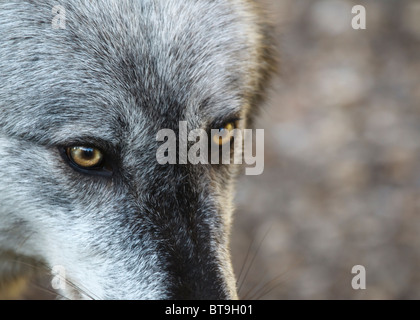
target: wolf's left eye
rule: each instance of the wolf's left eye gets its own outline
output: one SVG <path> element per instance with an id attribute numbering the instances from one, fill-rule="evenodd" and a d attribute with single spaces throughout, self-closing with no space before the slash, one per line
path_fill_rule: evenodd
<path id="1" fill-rule="evenodd" d="M 214 135 L 212 138 L 214 143 L 217 145 L 221 146 L 225 144 L 230 142 L 233 136 L 233 130 L 238 127 L 237 126 L 237 121 L 234 121 L 226 123 L 223 127 L 219 128 L 219 133 Z"/>

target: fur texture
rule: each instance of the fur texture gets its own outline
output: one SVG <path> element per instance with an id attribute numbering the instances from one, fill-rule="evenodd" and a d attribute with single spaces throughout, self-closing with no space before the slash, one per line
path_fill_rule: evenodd
<path id="1" fill-rule="evenodd" d="M 36 271 L 37 266 L 65 266 L 67 279 L 79 289 L 68 286 L 63 294 L 70 298 L 129 299 L 228 299 L 237 297 L 229 250 L 229 233 L 232 213 L 233 181 L 237 171 L 233 166 L 197 165 L 158 165 L 155 156 L 159 144 L 155 139 L 157 131 L 164 128 L 177 130 L 178 121 L 187 121 L 190 129 L 197 128 L 207 129 L 233 117 L 248 119 L 262 99 L 272 64 L 267 27 L 254 2 L 243 0 L 122 0 L 84 1 L 13 0 L 0 2 L 0 291 L 4 294 L 8 283 Z M 73 145 L 93 145 L 102 149 L 112 160 L 116 168 L 111 179 L 76 172 L 60 155 L 59 148 Z M 53 7 L 58 3 L 65 8 L 66 28 L 52 29 Z"/>

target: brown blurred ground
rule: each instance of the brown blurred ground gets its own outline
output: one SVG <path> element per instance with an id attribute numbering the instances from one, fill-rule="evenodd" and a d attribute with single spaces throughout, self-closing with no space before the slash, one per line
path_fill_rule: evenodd
<path id="1" fill-rule="evenodd" d="M 260 176 L 249 176 L 240 178 L 237 197 L 237 210 L 232 242 L 235 270 L 239 275 L 250 243 L 254 242 L 248 261 L 252 259 L 257 248 L 261 244 L 254 261 L 241 288 L 241 297 L 255 298 L 270 289 L 264 299 L 420 299 L 420 27 L 420 2 L 416 0 L 361 0 L 357 1 L 335 0 L 266 0 L 269 10 L 276 19 L 283 74 L 275 83 L 275 89 L 257 127 L 265 129 L 265 172 Z M 351 7 L 357 4 L 365 5 L 367 12 L 367 30 L 352 30 L 351 25 Z M 351 270 L 354 265 L 362 265 L 366 268 L 367 289 L 356 291 L 351 288 Z M 262 285 L 273 279 L 277 280 L 258 292 Z"/>

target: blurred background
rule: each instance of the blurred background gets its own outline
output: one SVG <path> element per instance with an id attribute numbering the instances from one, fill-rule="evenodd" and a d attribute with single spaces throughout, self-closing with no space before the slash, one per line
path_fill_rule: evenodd
<path id="1" fill-rule="evenodd" d="M 281 74 L 276 80 L 268 102 L 256 127 L 265 129 L 265 172 L 260 176 L 244 176 L 239 181 L 236 200 L 237 208 L 233 231 L 232 250 L 241 298 L 284 299 L 420 299 L 420 14 L 420 1 L 416 0 L 310 0 L 268 0 L 264 3 L 276 23 L 278 47 L 281 60 Z M 367 13 L 367 30 L 352 30 L 352 7 L 359 4 L 365 6 Z M 350 284 L 354 276 L 351 272 L 354 265 L 363 265 L 366 270 L 366 290 L 354 290 Z"/>

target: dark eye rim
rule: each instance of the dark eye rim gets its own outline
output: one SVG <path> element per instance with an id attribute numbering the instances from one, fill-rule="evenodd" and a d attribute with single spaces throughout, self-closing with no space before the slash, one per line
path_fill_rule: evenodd
<path id="1" fill-rule="evenodd" d="M 229 124 L 233 124 L 235 129 L 238 128 L 240 121 L 242 121 L 242 118 L 240 117 L 235 116 L 228 118 L 228 119 L 221 122 L 215 123 L 213 123 L 213 129 L 221 129 L 228 125 Z"/>
<path id="2" fill-rule="evenodd" d="M 105 177 L 109 178 L 113 176 L 114 172 L 114 167 L 108 158 L 106 153 L 102 151 L 102 149 L 95 146 L 89 145 L 71 145 L 69 146 L 63 146 L 59 147 L 59 151 L 62 157 L 69 166 L 76 171 L 83 174 L 91 176 L 98 176 Z M 68 149 L 78 147 L 91 148 L 100 150 L 103 154 L 103 159 L 100 165 L 88 168 L 79 166 L 69 155 Z"/>

